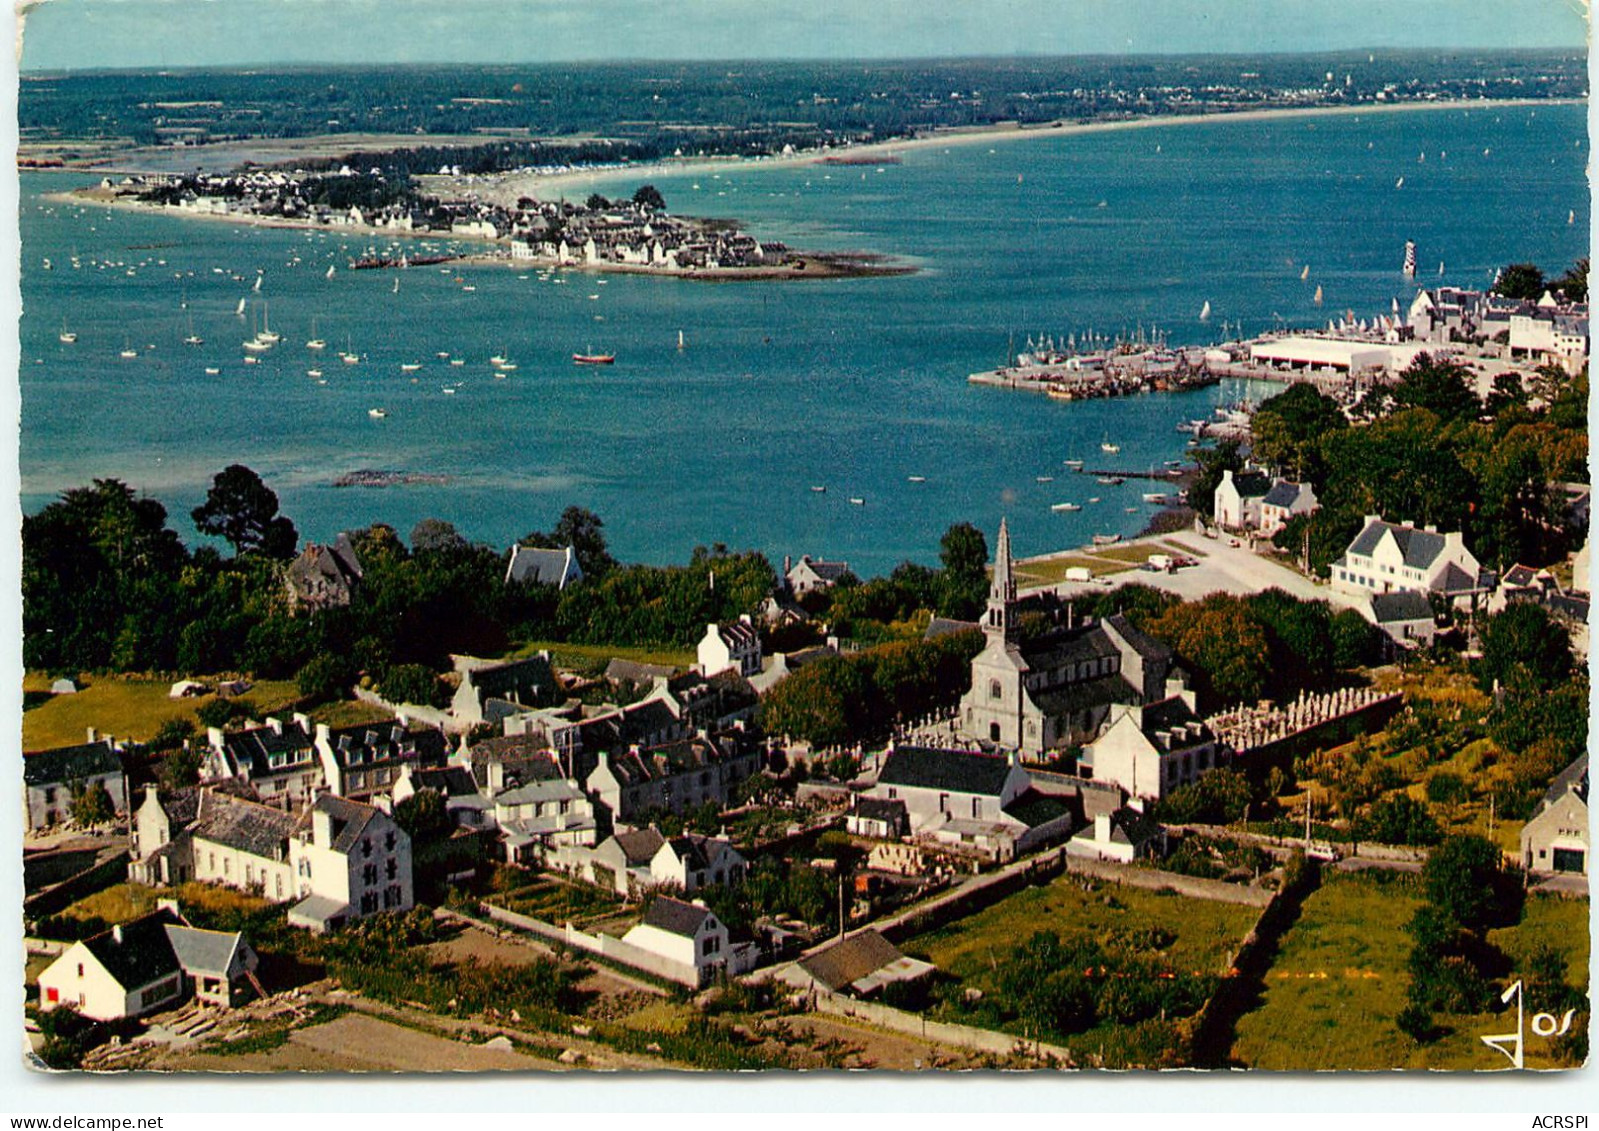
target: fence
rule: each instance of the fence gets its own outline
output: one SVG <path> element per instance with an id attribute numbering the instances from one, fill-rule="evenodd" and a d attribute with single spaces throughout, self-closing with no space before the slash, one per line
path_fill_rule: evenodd
<path id="1" fill-rule="evenodd" d="M 562 927 L 487 903 L 485 908 L 490 918 L 575 949 L 582 950 L 662 978 L 697 989 L 703 984 L 703 973 L 701 968 L 678 962 L 604 934 L 588 934 L 568 924 Z"/>
<path id="2" fill-rule="evenodd" d="M 1029 1056 L 1059 1067 L 1076 1067 L 1070 1051 L 1060 1046 L 1029 1040 L 1013 1035 L 946 1022 L 932 1021 L 921 1016 L 878 1003 L 862 1001 L 818 991 L 811 1004 L 816 1012 L 861 1020 L 884 1029 L 953 1046 L 1006 1057 L 1016 1055 Z"/>

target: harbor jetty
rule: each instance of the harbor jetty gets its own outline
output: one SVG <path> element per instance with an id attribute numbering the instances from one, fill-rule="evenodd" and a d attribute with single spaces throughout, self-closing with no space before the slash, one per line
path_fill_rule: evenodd
<path id="1" fill-rule="evenodd" d="M 1013 362 L 997 369 L 968 375 L 969 383 L 1044 393 L 1054 399 L 1068 401 L 1134 395 L 1148 392 L 1189 390 L 1216 384 L 1221 378 L 1209 370 L 1204 349 L 1167 350 L 1163 344 L 1124 343 L 1104 352 L 1082 353 L 1056 349 L 1051 342 L 1036 345 L 1030 341 L 1028 350 L 1015 356 Z"/>

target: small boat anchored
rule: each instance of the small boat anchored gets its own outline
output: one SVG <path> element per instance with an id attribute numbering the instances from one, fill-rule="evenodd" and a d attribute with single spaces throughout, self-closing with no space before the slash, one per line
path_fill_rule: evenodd
<path id="1" fill-rule="evenodd" d="M 1054 512 L 1077 512 L 1083 508 L 1078 504 L 1067 502 L 1052 504 L 1051 509 Z"/>
<path id="2" fill-rule="evenodd" d="M 572 359 L 575 364 L 584 365 L 612 365 L 616 359 L 614 354 L 573 353 Z"/>
<path id="3" fill-rule="evenodd" d="M 367 411 L 370 418 L 377 419 L 382 419 L 387 417 L 387 411 L 381 408 L 371 408 Z"/>

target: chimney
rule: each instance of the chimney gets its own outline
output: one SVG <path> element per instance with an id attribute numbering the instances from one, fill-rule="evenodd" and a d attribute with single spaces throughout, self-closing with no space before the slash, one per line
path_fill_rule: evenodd
<path id="1" fill-rule="evenodd" d="M 1098 842 L 1104 843 L 1109 841 L 1111 833 L 1111 819 L 1109 813 L 1102 813 L 1095 816 L 1094 821 L 1094 839 Z"/>
<path id="2" fill-rule="evenodd" d="M 792 569 L 792 555 L 785 555 L 784 560 L 784 575 L 786 576 Z"/>
<path id="3" fill-rule="evenodd" d="M 273 716 L 268 718 L 266 722 L 268 726 L 276 735 L 281 736 L 283 732 L 283 723 L 280 717 Z"/>
<path id="4" fill-rule="evenodd" d="M 87 743 L 92 744 L 99 740 L 99 736 L 95 727 L 89 726 L 87 729 Z"/>
<path id="5" fill-rule="evenodd" d="M 119 945 L 124 941 L 122 925 L 120 923 L 112 926 L 112 933 L 113 941 Z"/>

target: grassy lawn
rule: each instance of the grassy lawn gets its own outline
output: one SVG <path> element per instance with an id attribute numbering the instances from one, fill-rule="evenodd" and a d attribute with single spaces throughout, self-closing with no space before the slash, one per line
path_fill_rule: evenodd
<path id="1" fill-rule="evenodd" d="M 308 713 L 314 723 L 322 723 L 335 728 L 371 723 L 383 723 L 392 721 L 394 717 L 392 713 L 378 706 L 355 700 L 346 700 L 319 706 Z"/>
<path id="2" fill-rule="evenodd" d="M 202 734 L 196 715 L 199 707 L 212 700 L 212 696 L 175 700 L 168 698 L 171 681 L 127 680 L 106 679 L 92 684 L 75 694 L 58 696 L 23 714 L 23 748 L 31 751 L 84 743 L 88 726 L 102 733 L 143 742 L 153 738 L 164 722 L 173 719 L 189 719 Z M 299 698 L 294 681 L 260 681 L 246 695 L 261 714 L 281 710 Z"/>
<path id="3" fill-rule="evenodd" d="M 1027 888 L 972 916 L 911 938 L 901 949 L 935 963 L 940 969 L 982 989 L 990 985 L 999 960 L 1037 931 L 1052 930 L 1063 936 L 1084 932 L 1098 941 L 1113 933 L 1160 927 L 1177 936 L 1166 953 L 1174 969 L 1218 973 L 1230 967 L 1232 956 L 1260 913 L 1258 909 L 1159 893 L 1145 889 L 1108 885 L 1086 892 L 1078 879 L 1067 875 L 1043 887 Z"/>
<path id="4" fill-rule="evenodd" d="M 1094 552 L 1096 557 L 1107 559 L 1132 565 L 1142 565 L 1154 554 L 1171 554 L 1171 549 L 1156 542 L 1144 542 L 1111 546 L 1098 549 Z M 1181 553 L 1187 554 L 1192 553 L 1184 548 Z"/>
<path id="5" fill-rule="evenodd" d="M 125 922 L 154 910 L 160 898 L 176 898 L 181 909 L 201 908 L 212 911 L 237 910 L 254 911 L 270 905 L 271 901 L 251 894 L 223 887 L 197 883 L 187 883 L 176 889 L 162 889 L 129 882 L 124 882 L 94 893 L 68 906 L 61 915 L 77 919 L 97 917 L 108 923 Z"/>
<path id="6" fill-rule="evenodd" d="M 1058 557 L 1033 560 L 1017 564 L 1018 581 L 1025 585 L 1055 584 L 1065 580 L 1067 571 L 1073 568 L 1087 568 L 1096 577 L 1120 572 L 1133 567 L 1129 563 L 1102 560 L 1098 557 L 1085 554 L 1071 554 Z"/>
<path id="7" fill-rule="evenodd" d="M 556 666 L 564 669 L 600 673 L 611 659 L 619 658 L 641 663 L 678 668 L 691 667 L 696 661 L 696 654 L 692 650 L 682 649 L 581 644 L 562 642 L 539 641 L 528 643 L 518 648 L 509 658 L 514 659 L 524 658 L 545 650 L 549 651 Z"/>
<path id="8" fill-rule="evenodd" d="M 1267 979 L 1263 1004 L 1240 1020 L 1233 1057 L 1251 1067 L 1280 1070 L 1494 1069 L 1506 1063 L 1479 1041 L 1481 1035 L 1507 1031 L 1505 1018 L 1492 1015 L 1437 1017 L 1447 1033 L 1433 1045 L 1419 1046 L 1396 1027 L 1394 1017 L 1406 1005 L 1409 979 L 1406 963 L 1413 943 L 1404 927 L 1421 903 L 1416 882 L 1388 874 L 1332 874 L 1306 902 L 1302 915 L 1287 934 Z M 1490 932 L 1491 942 L 1518 962 L 1541 941 L 1553 942 L 1567 955 L 1573 982 L 1581 982 L 1588 965 L 1587 902 L 1531 898 L 1521 925 Z M 1528 1032 L 1527 1067 L 1556 1068 L 1555 1061 L 1540 1051 Z"/>

